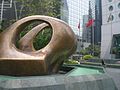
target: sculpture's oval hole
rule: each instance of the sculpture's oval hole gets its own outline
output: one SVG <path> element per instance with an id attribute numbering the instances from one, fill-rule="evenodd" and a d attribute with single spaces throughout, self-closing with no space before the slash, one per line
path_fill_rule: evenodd
<path id="1" fill-rule="evenodd" d="M 37 34 L 38 35 L 34 38 L 33 45 L 36 50 L 38 50 L 46 46 L 50 41 L 52 37 L 52 28 L 51 27 L 47 27 L 45 28 Z"/>
<path id="2" fill-rule="evenodd" d="M 36 28 L 40 30 L 37 31 L 40 31 L 36 34 L 38 35 L 35 34 L 37 32 L 35 31 L 34 34 L 37 36 L 35 37 L 31 37 L 33 36 L 26 37 L 29 38 L 34 38 L 32 39 L 33 43 L 33 46 L 35 50 L 38 50 L 46 46 L 50 41 L 52 37 L 52 27 L 46 23 L 47 25 L 43 28 Z M 34 32 L 34 29 L 32 28 L 34 28 L 38 26 L 43 24 L 44 23 L 45 25 L 45 22 L 41 21 L 36 21 L 34 22 L 33 22 L 23 28 L 22 27 L 22 31 L 18 33 L 18 35 L 16 39 L 17 39 L 16 43 L 16 47 L 21 50 L 23 50 L 23 48 L 20 48 L 19 43 L 20 45 L 19 41 L 25 36 L 27 36 L 25 35 L 31 31 L 29 30 L 32 30 L 33 29 Z M 28 44 L 30 43 L 25 44 L 23 39 L 22 44 L 24 48 L 25 51 L 28 47 L 30 48 Z"/>

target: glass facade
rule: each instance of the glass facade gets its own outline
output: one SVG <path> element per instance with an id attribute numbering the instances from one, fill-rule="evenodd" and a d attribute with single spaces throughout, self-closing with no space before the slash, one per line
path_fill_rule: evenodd
<path id="1" fill-rule="evenodd" d="M 67 0 L 61 0 L 62 3 L 61 8 L 61 19 L 68 23 L 68 18 L 69 14 L 68 7 Z"/>
<path id="2" fill-rule="evenodd" d="M 112 40 L 111 50 L 111 54 L 114 54 L 115 57 L 113 58 L 118 59 L 120 58 L 120 34 L 114 34 Z"/>
<path id="3" fill-rule="evenodd" d="M 88 7 L 92 9 L 91 13 L 92 11 L 92 18 L 95 19 L 95 6 L 96 0 L 90 0 L 89 4 L 90 3 L 89 5 L 91 5 Z"/>
<path id="4" fill-rule="evenodd" d="M 102 11 L 101 4 L 101 0 L 96 0 L 95 7 L 95 44 L 100 44 L 101 42 L 101 32 L 102 18 Z"/>
<path id="5" fill-rule="evenodd" d="M 88 24 L 89 15 L 84 15 L 83 18 L 83 26 L 82 39 L 84 42 L 90 43 L 91 41 L 91 30 L 90 32 L 89 28 L 86 27 L 87 22 Z"/>
<path id="6" fill-rule="evenodd" d="M 69 23 L 68 21 L 69 24 L 72 28 L 75 33 L 76 34 L 82 36 L 82 34 L 83 26 L 82 28 L 83 22 L 83 15 L 88 15 L 89 1 L 90 0 L 67 0 L 68 4 L 69 16 Z M 80 22 L 80 31 L 78 27 L 78 26 Z"/>
<path id="7" fill-rule="evenodd" d="M 92 17 L 94 20 L 94 27 L 93 25 L 94 31 L 94 43 L 96 44 L 100 44 L 101 40 L 101 31 L 102 19 L 102 15 L 101 4 L 101 0 L 90 0 L 90 3 L 92 11 Z M 91 31 L 92 31 L 92 30 L 91 29 Z"/>

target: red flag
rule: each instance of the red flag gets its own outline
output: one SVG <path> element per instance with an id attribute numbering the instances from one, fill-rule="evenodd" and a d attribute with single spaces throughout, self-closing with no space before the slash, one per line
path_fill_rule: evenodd
<path id="1" fill-rule="evenodd" d="M 78 28 L 79 30 L 80 28 L 80 23 L 79 21 Z"/>
<path id="2" fill-rule="evenodd" d="M 91 19 L 87 22 L 86 27 L 88 27 L 92 26 L 93 22 L 94 24 L 94 19 Z"/>

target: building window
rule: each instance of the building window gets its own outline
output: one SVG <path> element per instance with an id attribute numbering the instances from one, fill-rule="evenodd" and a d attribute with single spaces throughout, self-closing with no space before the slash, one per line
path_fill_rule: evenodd
<path id="1" fill-rule="evenodd" d="M 109 11 L 113 11 L 113 6 L 109 6 Z"/>
<path id="2" fill-rule="evenodd" d="M 120 10 L 120 3 L 118 3 L 118 7 Z"/>
<path id="3" fill-rule="evenodd" d="M 112 0 L 107 0 L 110 2 L 112 2 Z"/>
<path id="4" fill-rule="evenodd" d="M 114 20 L 114 16 L 113 15 L 109 15 L 107 22 L 110 22 Z"/>

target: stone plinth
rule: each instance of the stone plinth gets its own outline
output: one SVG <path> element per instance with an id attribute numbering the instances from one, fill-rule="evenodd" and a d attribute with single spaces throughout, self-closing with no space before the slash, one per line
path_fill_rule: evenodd
<path id="1" fill-rule="evenodd" d="M 65 75 L 58 75 L 60 74 L 56 75 L 42 76 L 37 76 L 21 77 L 14 77 L 4 76 L 0 76 L 0 90 L 117 90 L 117 89 L 112 79 L 105 74 L 101 74 L 89 75 L 71 76 Z"/>

